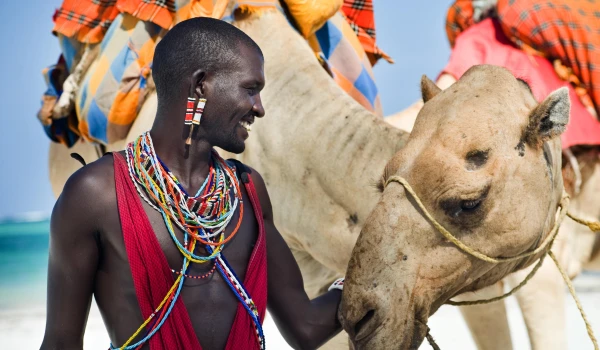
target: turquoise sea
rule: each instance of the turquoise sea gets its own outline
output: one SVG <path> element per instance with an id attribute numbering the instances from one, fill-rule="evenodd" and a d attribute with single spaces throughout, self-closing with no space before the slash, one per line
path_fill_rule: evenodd
<path id="1" fill-rule="evenodd" d="M 46 293 L 46 277 L 48 261 L 49 231 L 50 224 L 48 218 L 43 220 L 29 221 L 7 220 L 0 222 L 0 310 L 24 309 L 29 308 L 38 308 L 45 305 Z"/>

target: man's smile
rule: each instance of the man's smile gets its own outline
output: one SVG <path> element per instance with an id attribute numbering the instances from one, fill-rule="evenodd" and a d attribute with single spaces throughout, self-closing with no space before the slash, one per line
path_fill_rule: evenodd
<path id="1" fill-rule="evenodd" d="M 253 124 L 255 119 L 254 115 L 251 114 L 253 113 L 248 113 L 248 114 L 242 117 L 238 123 L 240 125 L 248 132 L 250 132 L 252 128 L 252 124 Z"/>
<path id="2" fill-rule="evenodd" d="M 252 127 L 252 122 L 250 122 L 246 120 L 241 120 L 237 123 L 240 125 L 248 132 L 250 132 Z"/>

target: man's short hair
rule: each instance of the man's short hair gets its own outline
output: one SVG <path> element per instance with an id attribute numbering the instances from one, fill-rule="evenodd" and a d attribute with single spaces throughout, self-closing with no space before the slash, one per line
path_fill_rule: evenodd
<path id="1" fill-rule="evenodd" d="M 152 74 L 159 99 L 169 99 L 167 92 L 180 84 L 182 80 L 188 79 L 194 72 L 200 69 L 216 74 L 224 73 L 239 61 L 239 50 L 241 45 L 256 49 L 262 57 L 262 52 L 256 43 L 246 34 L 232 25 L 220 20 L 204 17 L 187 19 L 174 26 L 157 45 L 155 50 L 152 68 Z"/>

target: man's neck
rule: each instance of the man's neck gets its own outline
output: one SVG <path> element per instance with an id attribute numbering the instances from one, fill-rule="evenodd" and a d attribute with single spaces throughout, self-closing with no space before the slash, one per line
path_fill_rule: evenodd
<path id="1" fill-rule="evenodd" d="M 182 186 L 190 193 L 197 191 L 208 174 L 211 162 L 211 152 L 213 148 L 206 140 L 194 140 L 190 146 L 185 145 L 185 141 L 175 136 L 180 134 L 176 133 L 171 136 L 161 132 L 150 131 L 155 151 L 157 155 L 161 160 L 177 178 Z"/>

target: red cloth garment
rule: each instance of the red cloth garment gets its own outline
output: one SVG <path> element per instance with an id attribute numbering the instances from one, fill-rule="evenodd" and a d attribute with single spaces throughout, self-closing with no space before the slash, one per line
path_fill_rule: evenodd
<path id="1" fill-rule="evenodd" d="M 372 0 L 344 0 L 341 10 L 350 26 L 354 31 L 368 56 L 372 66 L 376 63 L 379 58 L 383 58 L 388 62 L 393 63 L 393 60 L 376 45 L 376 39 L 375 24 Z"/>
<path id="2" fill-rule="evenodd" d="M 535 55 L 529 55 L 515 46 L 505 35 L 499 23 L 495 20 L 488 18 L 468 28 L 457 37 L 447 66 L 443 69 L 442 73 L 447 73 L 458 79 L 472 66 L 482 64 L 490 64 L 504 67 L 511 71 L 516 77 L 521 78 L 528 82 L 536 99 L 540 102 L 553 91 L 564 86 L 568 87 L 571 101 L 570 121 L 566 130 L 561 136 L 563 149 L 578 145 L 600 145 L 600 123 L 587 110 L 579 99 L 572 85 L 558 77 L 551 63 L 545 58 Z"/>
<path id="3" fill-rule="evenodd" d="M 113 153 L 117 199 L 122 231 L 137 297 L 143 318 L 149 317 L 168 292 L 174 282 L 171 270 L 153 230 L 134 185 L 129 176 L 127 163 L 120 153 Z M 247 272 L 243 283 L 258 309 L 261 323 L 264 321 L 267 299 L 267 287 L 266 242 L 262 212 L 250 176 L 245 186 L 259 224 L 259 234 L 247 268 Z M 176 302 L 172 311 L 156 334 L 148 340 L 151 350 L 168 350 L 175 349 L 202 350 L 199 340 L 196 336 L 186 308 L 180 297 Z M 225 350 L 244 349 L 259 349 L 252 320 L 242 305 L 239 304 Z"/>
<path id="4" fill-rule="evenodd" d="M 255 214 L 256 219 L 258 223 L 259 235 L 256 242 L 254 250 L 250 258 L 243 283 L 250 296 L 251 296 L 258 310 L 260 318 L 260 323 L 263 324 L 266 313 L 267 299 L 267 260 L 266 237 L 262 209 L 250 174 L 245 173 L 247 179 L 242 175 L 242 179 Z M 260 349 L 257 339 L 252 320 L 242 304 L 239 302 L 237 311 L 227 343 L 226 350 L 236 350 L 241 349 L 256 350 Z"/>

